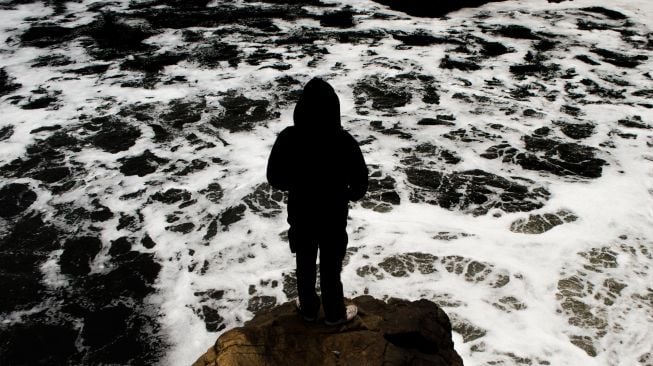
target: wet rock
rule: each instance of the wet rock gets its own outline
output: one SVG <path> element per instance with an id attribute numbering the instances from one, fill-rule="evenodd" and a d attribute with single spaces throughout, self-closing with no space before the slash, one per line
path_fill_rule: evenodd
<path id="1" fill-rule="evenodd" d="M 464 343 L 467 343 L 478 339 L 483 337 L 487 334 L 486 330 L 474 325 L 469 321 L 463 318 L 457 316 L 452 318 L 452 330 L 461 335 Z"/>
<path id="2" fill-rule="evenodd" d="M 478 64 L 478 62 L 474 60 L 464 59 L 456 59 L 450 58 L 447 54 L 441 61 L 439 67 L 445 69 L 457 69 L 463 71 L 473 71 L 478 70 L 481 68 Z"/>
<path id="3" fill-rule="evenodd" d="M 277 305 L 276 297 L 272 296 L 259 295 L 251 297 L 248 301 L 248 305 L 247 310 L 255 314 L 257 314 L 268 311 Z"/>
<path id="4" fill-rule="evenodd" d="M 511 224 L 510 229 L 512 232 L 529 234 L 541 234 L 552 229 L 553 228 L 562 224 L 576 221 L 579 218 L 571 212 L 566 210 L 561 210 L 553 214 L 550 213 L 531 215 L 526 219 L 518 219 Z"/>
<path id="5" fill-rule="evenodd" d="M 494 31 L 498 34 L 502 36 L 517 39 L 523 39 L 538 40 L 541 38 L 533 33 L 531 29 L 520 25 L 501 25 Z"/>
<path id="6" fill-rule="evenodd" d="M 0 141 L 3 141 L 9 139 L 13 135 L 14 131 L 14 127 L 12 125 L 8 125 L 1 128 L 0 129 Z"/>
<path id="7" fill-rule="evenodd" d="M 409 275 L 417 270 L 422 274 L 429 274 L 437 271 L 435 267 L 435 262 L 439 258 L 427 253 L 417 253 L 408 253 L 400 254 L 385 258 L 385 259 L 377 265 L 393 277 L 408 277 Z"/>
<path id="8" fill-rule="evenodd" d="M 4 67 L 0 69 L 0 96 L 3 96 L 9 94 L 18 89 L 23 85 L 18 83 L 14 83 L 15 78 L 10 77 L 6 71 Z"/>
<path id="9" fill-rule="evenodd" d="M 350 8 L 345 8 L 339 11 L 331 12 L 326 12 L 319 17 L 321 27 L 328 27 L 349 28 L 355 26 L 353 17 L 354 13 Z"/>
<path id="10" fill-rule="evenodd" d="M 508 53 L 513 52 L 513 51 L 501 43 L 481 40 L 479 40 L 482 47 L 481 52 L 484 56 L 494 57 L 502 55 Z"/>
<path id="11" fill-rule="evenodd" d="M 500 0 L 447 0 L 439 1 L 435 3 L 425 2 L 418 0 L 374 0 L 374 1 L 387 6 L 394 10 L 404 12 L 412 16 L 436 18 L 444 16 L 450 12 L 464 8 L 477 7 L 487 3 Z"/>
<path id="12" fill-rule="evenodd" d="M 75 355 L 78 351 L 75 343 L 79 332 L 73 324 L 40 319 L 36 321 L 30 321 L 6 326 L 0 334 L 0 363 L 4 365 L 41 365 L 68 364 L 77 363 Z"/>
<path id="13" fill-rule="evenodd" d="M 585 91 L 591 95 L 595 95 L 603 99 L 625 99 L 624 92 L 627 90 L 625 89 L 618 90 L 606 88 L 601 86 L 596 82 L 592 80 L 586 78 L 581 80 L 581 84 L 585 87 Z"/>
<path id="14" fill-rule="evenodd" d="M 534 75 L 542 77 L 545 81 L 556 77 L 560 69 L 560 65 L 551 63 L 549 64 L 538 62 L 539 63 L 523 64 L 517 65 L 513 65 L 509 67 L 510 72 L 520 78 L 523 78 L 529 75 Z"/>
<path id="15" fill-rule="evenodd" d="M 600 48 L 592 48 L 590 51 L 602 57 L 602 60 L 609 63 L 619 67 L 630 68 L 634 68 L 640 65 L 644 61 L 648 60 L 648 57 L 643 55 L 637 55 L 633 56 L 624 54 L 609 50 Z"/>
<path id="16" fill-rule="evenodd" d="M 90 213 L 90 218 L 92 222 L 104 222 L 110 219 L 114 216 L 113 212 L 107 207 L 100 204 L 96 202 L 94 202 L 95 210 Z"/>
<path id="17" fill-rule="evenodd" d="M 53 95 L 44 95 L 46 96 L 41 96 L 33 99 L 30 97 L 27 102 L 21 105 L 21 108 L 27 110 L 40 109 L 49 107 L 59 100 Z"/>
<path id="18" fill-rule="evenodd" d="M 151 200 L 161 202 L 167 204 L 171 204 L 176 203 L 180 201 L 189 201 L 191 198 L 191 193 L 187 190 L 175 188 L 171 188 L 163 192 L 158 192 L 154 194 L 150 197 Z"/>
<path id="19" fill-rule="evenodd" d="M 131 251 L 120 256 L 114 259 L 113 269 L 107 273 L 97 273 L 89 275 L 79 279 L 78 285 L 84 289 L 83 298 L 79 300 L 83 303 L 87 301 L 91 307 L 102 307 L 113 304 L 116 299 L 125 298 L 131 301 L 140 301 L 146 296 L 153 291 L 152 285 L 156 279 L 162 266 L 154 260 L 154 255 L 149 253 L 142 253 Z"/>
<path id="20" fill-rule="evenodd" d="M 230 207 L 224 210 L 221 214 L 219 220 L 223 227 L 223 230 L 227 230 L 230 225 L 239 221 L 243 218 L 245 211 L 247 207 L 243 204 L 238 205 Z"/>
<path id="21" fill-rule="evenodd" d="M 469 129 L 463 128 L 451 131 L 444 134 L 441 136 L 453 141 L 459 141 L 467 143 L 473 142 L 477 142 L 491 140 L 495 140 L 500 138 L 502 136 L 491 133 L 484 131 L 473 126 Z"/>
<path id="22" fill-rule="evenodd" d="M 575 58 L 585 63 L 593 66 L 600 65 L 600 63 L 594 60 L 590 57 L 587 55 L 576 55 Z"/>
<path id="23" fill-rule="evenodd" d="M 223 190 L 219 183 L 215 182 L 208 184 L 208 186 L 204 189 L 199 191 L 199 193 L 204 194 L 206 198 L 210 201 L 214 203 L 219 203 L 224 195 Z"/>
<path id="24" fill-rule="evenodd" d="M 192 53 L 191 60 L 196 62 L 203 66 L 211 68 L 215 68 L 220 66 L 221 61 L 225 61 L 232 67 L 237 67 L 242 58 L 241 52 L 236 45 L 229 44 L 221 42 L 215 42 L 211 44 L 200 46 L 194 49 Z"/>
<path id="25" fill-rule="evenodd" d="M 595 129 L 595 125 L 588 123 L 570 123 L 562 121 L 557 121 L 553 123 L 558 125 L 563 133 L 568 136 L 574 139 L 583 139 L 591 136 Z"/>
<path id="26" fill-rule="evenodd" d="M 282 191 L 274 189 L 267 183 L 261 183 L 255 187 L 253 192 L 244 197 L 243 200 L 245 202 L 252 212 L 256 213 L 264 217 L 274 217 L 283 212 L 283 204 L 287 202 L 286 194 Z"/>
<path id="27" fill-rule="evenodd" d="M 84 325 L 81 336 L 82 342 L 88 349 L 84 361 L 93 364 L 139 364 L 146 363 L 145 359 L 157 359 L 161 356 L 153 350 L 153 345 L 161 348 L 162 344 L 156 344 L 158 340 L 156 335 L 147 334 L 158 327 L 151 316 L 143 314 L 140 308 L 134 309 L 122 303 L 109 305 L 88 313 L 84 317 Z"/>
<path id="28" fill-rule="evenodd" d="M 263 49 L 258 49 L 252 53 L 253 54 L 248 55 L 245 61 L 251 65 L 260 65 L 262 61 L 271 60 L 279 60 L 283 59 L 283 55 L 279 53 L 274 53 L 268 52 Z"/>
<path id="29" fill-rule="evenodd" d="M 91 123 L 99 127 L 99 131 L 92 139 L 92 143 L 97 147 L 111 153 L 115 153 L 128 150 L 131 146 L 135 145 L 136 140 L 141 136 L 141 131 L 136 127 L 130 125 L 112 116 L 105 116 L 101 117 L 97 117 L 92 119 Z"/>
<path id="30" fill-rule="evenodd" d="M 630 128 L 647 129 L 652 129 L 653 127 L 643 122 L 641 116 L 636 115 L 629 118 L 618 120 L 618 124 L 622 126 Z"/>
<path id="31" fill-rule="evenodd" d="M 33 60 L 31 66 L 34 67 L 56 67 L 65 66 L 74 63 L 69 57 L 63 54 L 49 54 L 47 55 L 43 55 L 38 57 Z"/>
<path id="32" fill-rule="evenodd" d="M 20 41 L 23 46 L 30 46 L 43 48 L 65 42 L 74 38 L 77 34 L 77 30 L 74 28 L 70 28 L 64 27 L 50 23 L 39 23 L 33 25 L 23 33 L 20 36 Z"/>
<path id="33" fill-rule="evenodd" d="M 462 366 L 462 360 L 455 351 L 451 339 L 451 324 L 446 314 L 435 304 L 426 300 L 412 302 L 397 300 L 389 304 L 368 296 L 360 296 L 351 301 L 359 307 L 359 316 L 351 323 L 338 328 L 306 323 L 297 315 L 294 302 L 289 302 L 260 313 L 242 327 L 232 329 L 222 335 L 208 351 L 195 362 L 193 366 L 204 366 L 220 364 L 245 364 L 253 366 L 271 363 L 278 364 L 309 365 L 331 363 L 378 365 L 387 364 L 406 364 L 417 363 L 438 366 Z M 297 348 L 295 344 L 302 344 L 306 347 Z"/>
<path id="34" fill-rule="evenodd" d="M 132 247 L 132 241 L 127 237 L 121 237 L 111 242 L 111 246 L 108 252 L 110 256 L 117 257 L 126 254 L 130 252 Z"/>
<path id="35" fill-rule="evenodd" d="M 27 251 L 31 253 L 48 253 L 53 250 L 58 249 L 58 244 L 60 232 L 48 222 L 44 222 L 40 213 L 36 213 L 29 216 L 24 217 L 17 222 L 10 234 L 0 239 L 0 250 L 5 251 L 10 251 L 14 250 L 23 251 Z"/>
<path id="36" fill-rule="evenodd" d="M 137 175 L 141 177 L 155 172 L 160 165 L 165 163 L 169 160 L 162 158 L 155 155 L 148 150 L 147 150 L 140 155 L 118 159 L 121 164 L 120 171 L 127 176 Z"/>
<path id="37" fill-rule="evenodd" d="M 144 234 L 146 235 L 142 238 L 141 243 L 145 248 L 150 249 L 154 248 L 156 245 L 156 244 L 151 237 L 147 234 Z"/>
<path id="38" fill-rule="evenodd" d="M 120 66 L 121 70 L 126 70 L 139 71 L 149 73 L 159 73 L 167 66 L 173 65 L 185 59 L 188 55 L 168 52 L 151 55 L 134 55 L 130 58 L 122 62 Z"/>
<path id="39" fill-rule="evenodd" d="M 396 182 L 394 178 L 389 175 L 384 175 L 377 165 L 368 165 L 368 169 L 370 169 L 368 189 L 367 193 L 361 203 L 362 207 L 379 212 L 388 212 L 394 208 L 392 207 L 400 204 L 400 197 L 396 190 Z"/>
<path id="40" fill-rule="evenodd" d="M 592 6 L 594 7 L 589 7 L 581 8 L 580 10 L 593 13 L 600 14 L 607 17 L 608 18 L 614 20 L 624 20 L 628 18 L 623 14 L 617 11 L 597 6 Z"/>
<path id="41" fill-rule="evenodd" d="M 77 276 L 87 274 L 90 272 L 90 266 L 91 262 L 99 252 L 102 247 L 102 243 L 98 238 L 92 237 L 80 237 L 66 240 L 63 246 L 64 250 L 59 261 L 62 273 Z"/>
<path id="42" fill-rule="evenodd" d="M 222 330 L 227 327 L 224 323 L 224 318 L 219 314 L 218 310 L 205 305 L 201 307 L 202 309 L 201 315 L 205 323 L 206 330 L 210 332 L 217 332 Z"/>
<path id="43" fill-rule="evenodd" d="M 187 223 L 183 223 L 166 227 L 165 229 L 169 231 L 176 232 L 184 234 L 186 234 L 192 231 L 195 227 L 196 226 L 192 223 L 188 222 Z"/>
<path id="44" fill-rule="evenodd" d="M 455 126 L 455 122 L 456 118 L 452 115 L 437 115 L 436 118 L 423 118 L 419 120 L 417 124 L 420 125 L 426 125 L 431 126 L 429 125 L 451 126 Z"/>
<path id="45" fill-rule="evenodd" d="M 573 143 L 562 143 L 553 140 L 535 136 L 525 136 L 526 149 L 533 152 L 545 152 L 542 160 L 530 154 L 518 154 L 515 158 L 520 165 L 525 169 L 547 171 L 559 175 L 576 175 L 589 178 L 597 178 L 601 176 L 602 167 L 607 161 L 595 157 L 597 150 L 594 148 Z"/>
<path id="46" fill-rule="evenodd" d="M 448 43 L 457 44 L 459 45 L 463 43 L 459 40 L 454 38 L 448 37 L 438 37 L 434 36 L 427 31 L 423 30 L 419 30 L 412 33 L 408 33 L 402 32 L 393 34 L 393 38 L 394 38 L 402 42 L 403 45 L 408 46 L 429 46 L 435 44 L 443 44 Z"/>
<path id="47" fill-rule="evenodd" d="M 273 112 L 268 109 L 270 103 L 266 100 L 256 100 L 250 99 L 242 95 L 231 95 L 223 98 L 220 102 L 224 110 L 219 116 L 211 119 L 210 124 L 218 128 L 225 128 L 231 132 L 249 131 L 255 127 L 257 123 L 276 118 L 279 116 L 279 112 Z"/>
<path id="48" fill-rule="evenodd" d="M 379 110 L 391 110 L 395 108 L 404 106 L 410 102 L 412 98 L 412 94 L 403 87 L 395 85 L 397 79 L 393 78 L 385 78 L 383 79 L 376 75 L 362 79 L 357 82 L 354 88 L 355 103 L 359 106 L 366 104 L 371 100 L 371 108 Z"/>
<path id="49" fill-rule="evenodd" d="M 45 126 L 36 128 L 30 131 L 30 134 L 36 134 L 41 132 L 52 131 L 56 131 L 61 129 L 62 127 L 61 125 L 57 124 L 50 126 Z"/>
<path id="50" fill-rule="evenodd" d="M 111 65 L 109 62 L 105 64 L 93 64 L 74 69 L 63 70 L 64 72 L 78 75 L 82 76 L 93 75 L 103 74 L 108 70 Z"/>
<path id="51" fill-rule="evenodd" d="M 395 123 L 392 127 L 387 128 L 383 126 L 382 121 L 370 121 L 370 125 L 374 130 L 386 135 L 394 135 L 400 138 L 405 139 L 411 139 L 412 135 L 409 133 L 403 131 L 399 123 Z"/>
<path id="52" fill-rule="evenodd" d="M 184 125 L 200 121 L 202 116 L 202 112 L 206 106 L 206 101 L 202 98 L 196 101 L 183 100 L 183 99 L 172 100 L 168 105 L 169 109 L 168 112 L 162 114 L 160 117 L 163 121 L 177 129 L 181 129 Z"/>
<path id="53" fill-rule="evenodd" d="M 3 186 L 0 190 L 0 217 L 7 218 L 20 214 L 30 207 L 37 197 L 36 193 L 30 189 L 27 184 L 11 183 Z"/>
<path id="54" fill-rule="evenodd" d="M 506 212 L 517 212 L 530 211 L 542 207 L 550 195 L 545 189 L 526 179 L 520 179 L 520 183 L 480 170 L 473 170 L 444 174 L 433 170 L 414 168 L 407 168 L 406 173 L 408 182 L 415 186 L 410 196 L 411 202 L 423 202 L 440 206 L 450 210 L 458 210 L 475 215 L 483 215 L 493 208 L 498 208 Z"/>
<path id="55" fill-rule="evenodd" d="M 81 33 L 90 36 L 95 43 L 96 47 L 90 50 L 91 54 L 95 57 L 104 60 L 110 60 L 140 52 L 152 50 L 155 47 L 142 42 L 156 33 L 156 32 L 143 25 L 133 26 L 121 21 L 124 17 L 120 14 L 108 12 L 105 12 L 91 23 L 81 28 Z"/>
<path id="56" fill-rule="evenodd" d="M 46 168 L 35 172 L 31 174 L 31 177 L 46 183 L 55 183 L 67 178 L 71 176 L 71 172 L 69 168 L 65 167 L 55 167 L 51 168 Z"/>

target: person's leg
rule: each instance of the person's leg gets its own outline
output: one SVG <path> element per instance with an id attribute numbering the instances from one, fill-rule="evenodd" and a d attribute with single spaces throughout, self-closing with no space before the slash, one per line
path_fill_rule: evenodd
<path id="1" fill-rule="evenodd" d="M 296 270 L 297 288 L 300 305 L 300 309 L 303 316 L 310 318 L 315 317 L 319 311 L 320 304 L 320 300 L 315 290 L 316 274 L 316 263 L 318 247 L 316 240 L 300 229 L 292 227 L 289 231 L 289 239 L 295 250 L 296 256 Z"/>
<path id="2" fill-rule="evenodd" d="M 345 256 L 348 238 L 345 229 L 338 231 L 340 232 L 324 235 L 320 239 L 320 274 L 322 302 L 324 309 L 325 317 L 328 322 L 334 322 L 345 318 L 345 309 L 343 295 L 343 287 L 340 276 L 342 268 L 342 262 Z"/>

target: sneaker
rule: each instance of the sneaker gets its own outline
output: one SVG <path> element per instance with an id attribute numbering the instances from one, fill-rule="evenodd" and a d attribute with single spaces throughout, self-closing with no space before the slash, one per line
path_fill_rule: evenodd
<path id="1" fill-rule="evenodd" d="M 295 304 L 298 312 L 302 317 L 305 321 L 310 322 L 315 322 L 317 319 L 317 315 L 315 316 L 308 316 L 304 314 L 303 313 L 301 309 L 299 298 L 296 298 L 295 300 Z"/>
<path id="2" fill-rule="evenodd" d="M 356 316 L 358 312 L 358 309 L 356 305 L 347 305 L 346 308 L 346 317 L 336 321 L 330 321 L 325 319 L 325 324 L 328 326 L 332 326 L 341 325 L 349 322 L 353 320 Z"/>

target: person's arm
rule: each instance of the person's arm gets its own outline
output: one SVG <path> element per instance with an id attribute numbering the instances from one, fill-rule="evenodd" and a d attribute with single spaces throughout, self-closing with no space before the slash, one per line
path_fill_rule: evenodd
<path id="1" fill-rule="evenodd" d="M 290 161 L 291 156 L 290 152 L 291 138 L 291 132 L 290 128 L 285 128 L 278 136 L 274 144 L 269 157 L 266 172 L 268 183 L 274 188 L 285 191 L 289 190 L 291 182 Z"/>
<path id="2" fill-rule="evenodd" d="M 348 145 L 350 151 L 349 160 L 350 163 L 349 168 L 348 197 L 350 201 L 356 201 L 362 198 L 367 191 L 368 185 L 368 170 L 363 155 L 357 142 L 352 136 L 348 134 Z"/>

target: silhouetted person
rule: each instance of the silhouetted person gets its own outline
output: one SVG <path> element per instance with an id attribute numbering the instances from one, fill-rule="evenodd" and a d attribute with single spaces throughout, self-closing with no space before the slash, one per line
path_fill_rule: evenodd
<path id="1" fill-rule="evenodd" d="M 320 307 L 320 299 L 315 291 L 316 273 L 316 261 L 319 247 L 321 292 L 326 324 L 338 324 L 351 320 L 358 311 L 354 305 L 344 306 L 343 291 L 340 275 L 348 241 L 346 230 L 348 211 L 348 202 L 362 198 L 367 190 L 368 172 L 362 153 L 355 139 L 341 127 L 339 99 L 331 85 L 319 78 L 313 78 L 306 85 L 294 111 L 294 126 L 287 127 L 279 134 L 270 154 L 267 169 L 267 179 L 272 187 L 288 192 L 288 207 L 289 239 L 291 251 L 296 254 L 298 302 L 299 311 L 305 320 L 315 321 Z"/>

